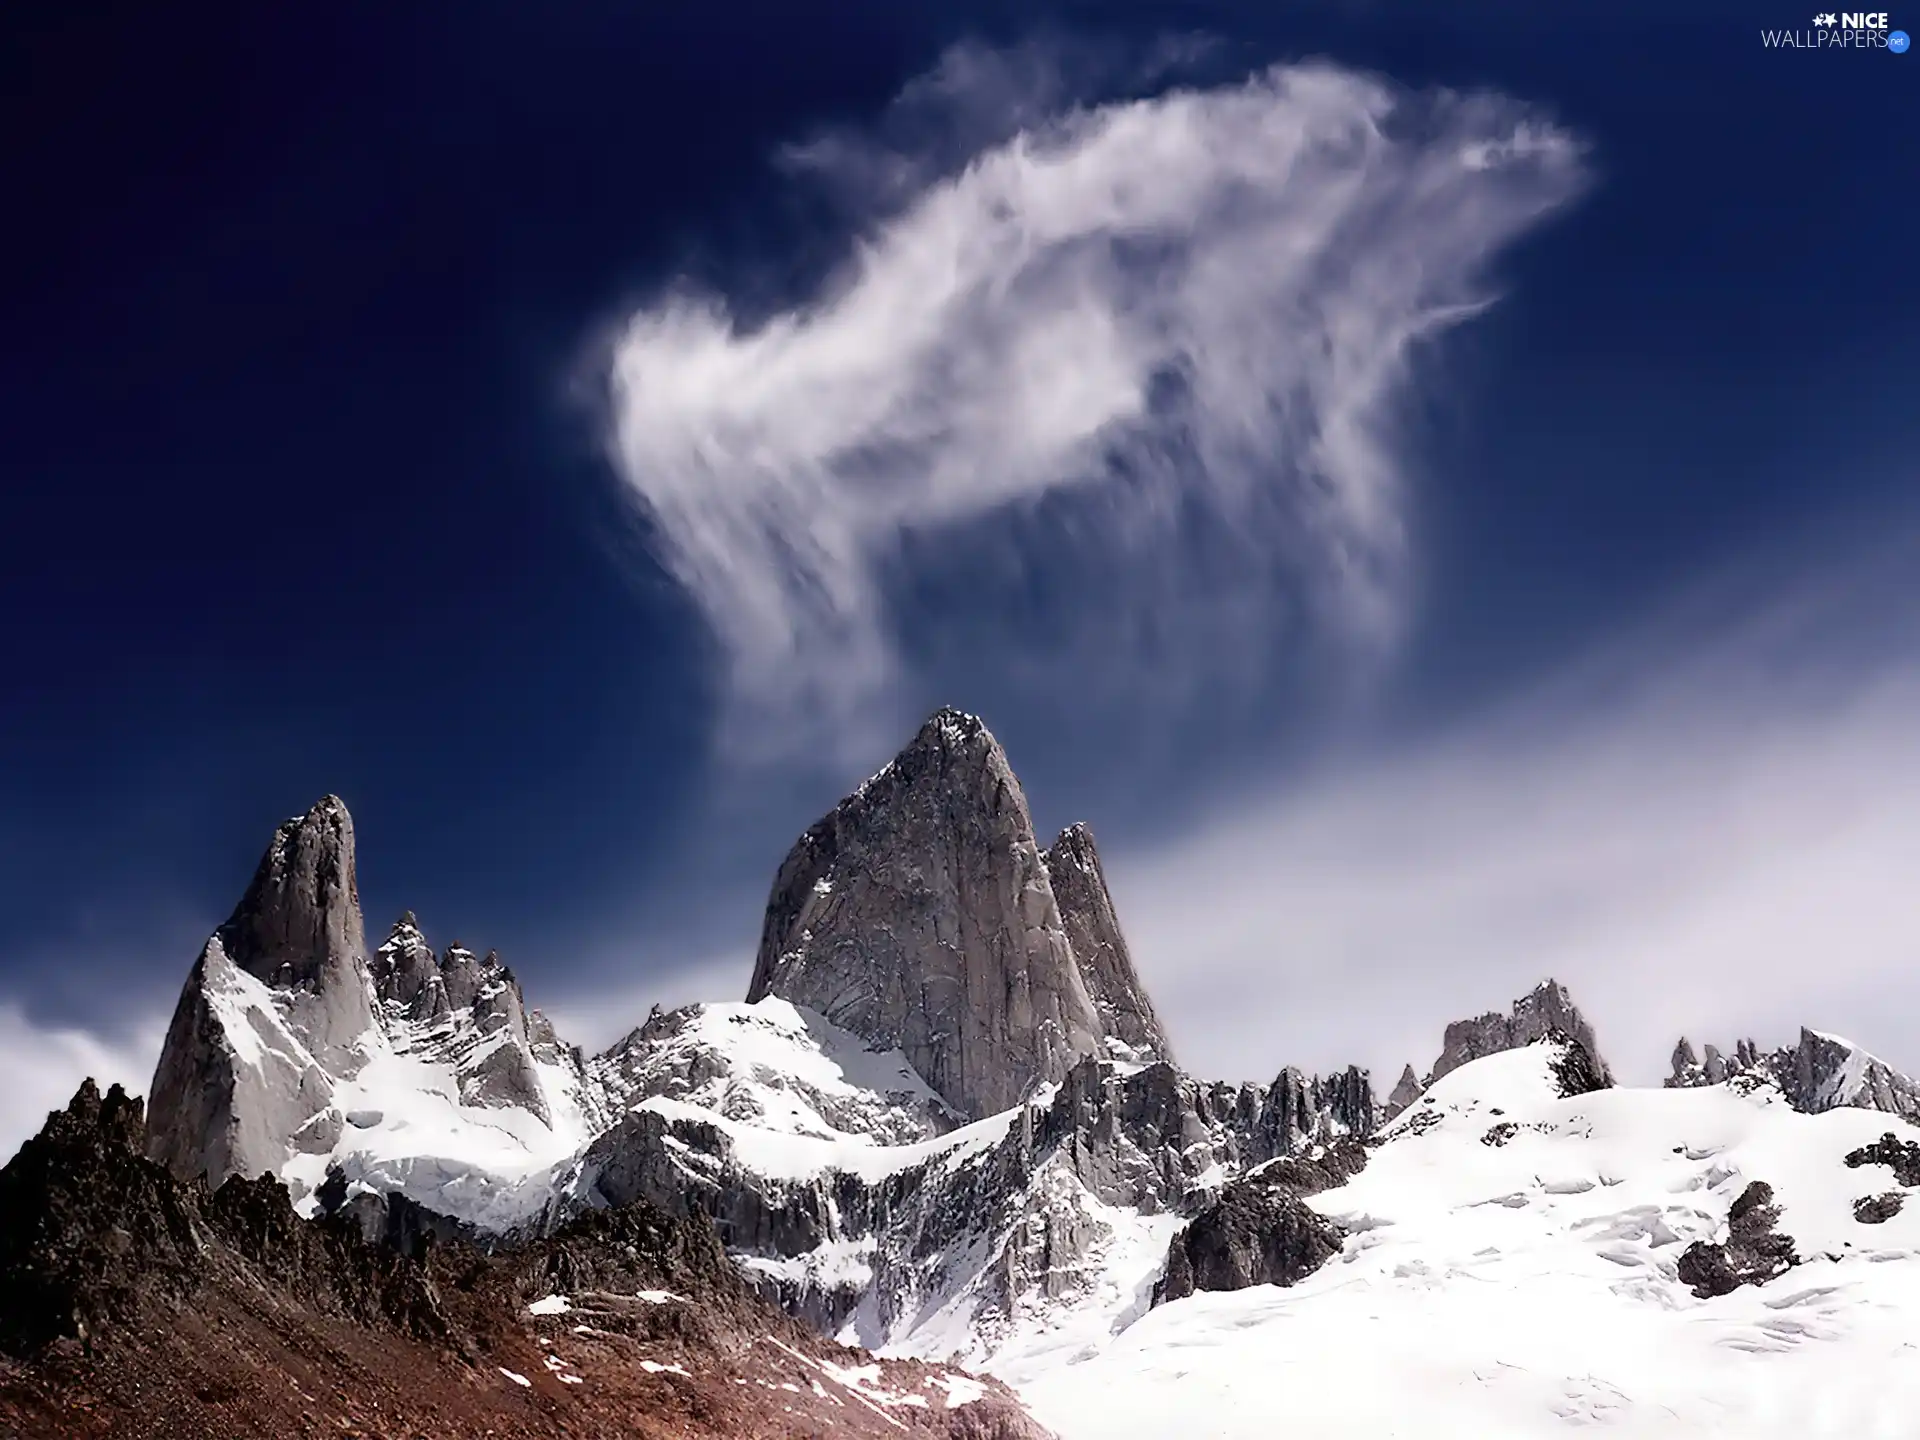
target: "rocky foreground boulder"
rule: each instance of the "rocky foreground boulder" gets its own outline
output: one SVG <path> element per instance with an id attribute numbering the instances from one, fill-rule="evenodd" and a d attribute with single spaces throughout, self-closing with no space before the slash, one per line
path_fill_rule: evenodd
<path id="1" fill-rule="evenodd" d="M 1174 1301 L 1198 1291 L 1228 1291 L 1266 1284 L 1289 1286 L 1311 1274 L 1340 1251 L 1345 1235 L 1341 1227 L 1306 1204 L 1303 1198 L 1286 1187 L 1241 1180 L 1228 1185 L 1218 1201 L 1199 1214 L 1171 1244 L 1164 1275 L 1153 1291 L 1156 1304 Z"/>
<path id="2" fill-rule="evenodd" d="M 1677 1277 L 1703 1299 L 1729 1294 L 1740 1286 L 1765 1284 L 1800 1262 L 1792 1238 L 1775 1230 L 1781 1216 L 1771 1186 L 1762 1181 L 1752 1181 L 1729 1208 L 1727 1239 L 1718 1243 L 1697 1241 L 1688 1246 L 1677 1261 Z"/>
<path id="3" fill-rule="evenodd" d="M 480 1435 L 638 1437 L 932 1436 L 958 1440 L 1043 1440 L 1046 1434 L 999 1383 L 916 1362 L 883 1362 L 823 1339 L 751 1293 L 708 1226 L 671 1218 L 643 1202 L 582 1217 L 548 1238 L 486 1252 L 461 1243 L 427 1245 L 419 1259 L 364 1242 L 351 1222 L 302 1220 L 275 1179 L 182 1180 L 146 1156 L 143 1106 L 116 1087 L 103 1098 L 90 1080 L 0 1174 L 0 1433 L 12 1439 L 214 1440 L 304 1434 L 439 1440 Z"/>

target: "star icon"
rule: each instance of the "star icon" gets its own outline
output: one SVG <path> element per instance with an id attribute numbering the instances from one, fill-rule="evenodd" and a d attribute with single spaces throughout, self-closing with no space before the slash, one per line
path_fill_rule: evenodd
<path id="1" fill-rule="evenodd" d="M 1813 20 L 1814 26 L 1829 27 L 1837 23 L 1835 13 L 1827 12 L 1816 15 Z"/>

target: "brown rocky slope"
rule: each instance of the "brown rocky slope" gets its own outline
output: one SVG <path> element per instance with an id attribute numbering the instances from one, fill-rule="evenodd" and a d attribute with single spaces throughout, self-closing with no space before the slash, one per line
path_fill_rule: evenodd
<path id="1" fill-rule="evenodd" d="M 144 1155 L 144 1107 L 116 1087 L 103 1098 L 91 1080 L 0 1173 L 0 1435 L 12 1440 L 75 1436 L 120 1440 L 224 1440 L 267 1435 L 449 1440 L 453 1437 L 942 1436 L 950 1440 L 1046 1440 L 1003 1385 L 942 1367 L 881 1360 L 822 1339 L 751 1294 L 707 1225 L 671 1218 L 645 1203 L 586 1214 L 549 1238 L 489 1254 L 462 1243 L 426 1243 L 418 1259 L 366 1244 L 347 1221 L 305 1222 L 274 1179 L 182 1182 Z"/>

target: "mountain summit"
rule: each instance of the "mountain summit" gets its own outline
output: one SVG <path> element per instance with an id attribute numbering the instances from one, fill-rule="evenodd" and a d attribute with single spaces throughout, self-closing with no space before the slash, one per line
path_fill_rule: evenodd
<path id="1" fill-rule="evenodd" d="M 920 1433 L 978 1440 L 1038 1437 L 1009 1394 L 954 1371 L 902 1369 L 877 1356 L 972 1364 L 1021 1389 L 1067 1440 L 1179 1434 L 1533 1434 L 1591 1420 L 1647 1435 L 1835 1433 L 1829 1404 L 1856 1396 L 1860 1435 L 1920 1404 L 1920 1381 L 1903 1393 L 1919 1249 L 1920 1085 L 1849 1041 L 1811 1029 L 1781 1051 L 1677 1048 L 1667 1089 L 1616 1087 L 1591 1025 L 1557 981 L 1447 1028 L 1427 1079 L 1408 1065 L 1384 1104 L 1359 1066 L 1234 1084 L 1181 1072 L 1132 960 L 1090 827 L 1074 824 L 1043 850 L 1004 750 L 977 717 L 942 709 L 889 764 L 799 837 L 774 880 L 747 1001 L 658 1009 L 601 1056 L 564 1045 L 496 954 L 455 943 L 437 952 L 410 911 L 369 956 L 357 897 L 351 818 L 335 796 L 277 828 L 244 897 L 192 966 L 155 1076 L 150 1124 L 130 1098 L 87 1091 L 0 1178 L 0 1307 L 0 1432 L 15 1401 L 56 1412 L 125 1379 L 118 1412 L 165 1422 L 86 1434 L 280 1434 L 324 1394 L 374 1397 L 331 1418 L 351 1433 L 524 1434 L 726 1434 Z M 1814 1406 L 1795 1422 L 1750 1358 L 1797 1345 Z M 208 1420 L 238 1386 L 255 1428 Z M 1406 1384 L 1327 1384 L 1384 1365 Z M 401 1372 L 432 1376 L 430 1394 L 392 1389 Z M 1644 1378 L 1647 1356 L 1674 1357 L 1668 1380 Z M 169 1350 L 126 1349 L 130 1325 Z"/>
<path id="2" fill-rule="evenodd" d="M 362 916 L 358 900 L 352 820 L 342 800 L 331 794 L 277 828 L 240 903 L 206 943 L 178 999 L 154 1078 L 147 1139 L 149 1153 L 183 1176 L 205 1175 L 212 1181 L 278 1169 L 290 1149 L 324 1151 L 337 1139 L 341 1122 L 333 1106 L 334 1079 L 364 1064 L 375 1029 Z"/>
<path id="3" fill-rule="evenodd" d="M 900 754 L 800 837 L 776 874 L 747 1001 L 776 996 L 813 1011 L 880 1048 L 899 1049 L 935 1091 L 970 1119 L 1007 1109 L 1038 1083 L 1060 1081 L 1076 1059 L 1100 1050 L 1106 1028 L 1075 956 L 1022 790 L 998 741 L 977 717 L 944 708 L 931 716 Z"/>

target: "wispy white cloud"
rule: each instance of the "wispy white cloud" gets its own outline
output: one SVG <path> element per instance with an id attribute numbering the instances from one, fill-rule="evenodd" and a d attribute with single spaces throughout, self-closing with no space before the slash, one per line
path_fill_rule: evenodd
<path id="1" fill-rule="evenodd" d="M 123 1084 L 132 1094 L 145 1095 L 164 1035 L 164 1019 L 141 1024 L 125 1034 L 108 1037 L 81 1029 L 38 1026 L 13 1002 L 0 1002 L 0 1157 L 11 1157 L 22 1142 L 41 1129 L 50 1111 L 65 1106 L 84 1079 L 91 1075 L 103 1090 L 113 1083 Z"/>
<path id="2" fill-rule="evenodd" d="M 1802 1023 L 1847 1034 L 1898 1064 L 1920 1071 L 1920 644 L 1907 621 L 1920 548 L 1911 529 L 1892 527 L 1900 539 L 1834 549 L 1802 536 L 1805 560 L 1832 568 L 1788 578 L 1775 569 L 1708 584 L 1527 692 L 1424 745 L 1326 771 L 1159 846 L 1109 857 L 1120 908 L 1150 986 L 1189 1056 L 1225 1076 L 1265 1076 L 1281 1063 L 1368 1063 L 1390 1085 L 1402 1062 L 1431 1063 L 1444 1021 L 1504 1005 L 1549 973 L 1570 985 L 1624 1079 L 1656 1082 L 1675 1039 L 1790 1041 Z"/>
<path id="3" fill-rule="evenodd" d="M 1184 564 L 1197 588 L 1257 587 L 1286 570 L 1305 613 L 1368 651 L 1390 646 L 1403 621 L 1409 570 L 1405 480 L 1393 432 L 1416 344 L 1483 305 L 1489 259 L 1579 185 L 1578 147 L 1570 137 L 1497 96 L 1411 95 L 1375 78 L 1323 65 L 1276 67 L 1238 83 L 1073 108 L 1033 55 L 962 51 L 907 95 L 919 112 L 965 113 L 964 134 L 996 137 L 952 163 L 927 165 L 876 140 L 835 136 L 790 152 L 789 163 L 865 192 L 877 211 L 820 293 L 785 311 L 743 320 L 722 296 L 678 287 L 626 320 L 610 356 L 615 449 L 621 473 L 650 520 L 662 560 L 704 610 L 728 660 L 736 738 L 769 737 L 779 748 L 875 743 L 857 717 L 898 723 L 875 707 L 898 672 L 884 572 L 905 537 L 938 536 L 1065 492 L 1098 496 L 1097 520 L 1051 536 L 1055 563 L 1077 546 L 1125 550 L 1144 587 Z M 1197 518 L 1236 543 L 1199 561 L 1176 542 Z"/>

